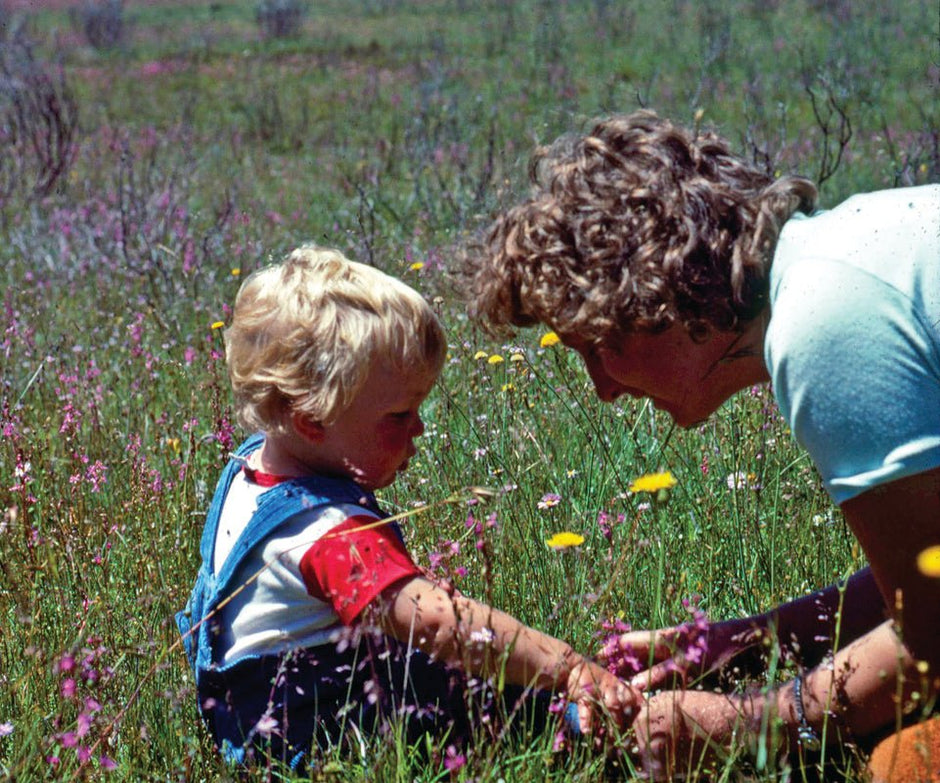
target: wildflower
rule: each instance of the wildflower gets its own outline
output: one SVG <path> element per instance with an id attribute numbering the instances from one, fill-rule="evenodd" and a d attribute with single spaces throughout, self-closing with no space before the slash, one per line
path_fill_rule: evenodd
<path id="1" fill-rule="evenodd" d="M 757 477 L 755 473 L 746 473 L 742 471 L 737 471 L 730 474 L 726 477 L 726 484 L 729 490 L 733 491 L 738 490 L 750 489 L 757 490 L 761 488 L 760 484 L 756 482 Z"/>
<path id="2" fill-rule="evenodd" d="M 269 737 L 276 732 L 278 725 L 277 719 L 270 715 L 263 715 L 256 724 L 255 731 L 263 737 Z"/>
<path id="3" fill-rule="evenodd" d="M 217 330 L 224 327 L 225 326 L 224 321 L 215 321 L 210 325 L 210 329 L 213 330 Z"/>
<path id="4" fill-rule="evenodd" d="M 709 624 L 706 614 L 698 606 L 699 596 L 692 599 L 682 599 L 683 607 L 692 615 L 692 620 L 679 626 L 685 635 L 685 649 L 681 651 L 683 658 L 688 662 L 695 664 L 702 663 L 709 647 L 707 639 Z"/>
<path id="5" fill-rule="evenodd" d="M 546 544 L 551 548 L 557 550 L 581 546 L 585 539 L 582 535 L 567 531 L 563 531 L 553 535 L 552 537 L 546 540 Z"/>
<path id="6" fill-rule="evenodd" d="M 555 493 L 547 493 L 537 502 L 537 508 L 544 510 L 556 506 L 561 500 L 561 496 Z"/>
<path id="7" fill-rule="evenodd" d="M 499 364 L 504 362 L 504 358 L 498 354 L 492 354 L 487 360 L 488 364 L 494 365 Z"/>
<path id="8" fill-rule="evenodd" d="M 510 363 L 517 363 L 522 362 L 526 359 L 523 354 L 518 352 L 516 352 L 510 355 Z"/>
<path id="9" fill-rule="evenodd" d="M 622 524 L 625 520 L 625 515 L 621 513 L 614 518 L 603 510 L 598 513 L 597 523 L 603 536 L 610 542 L 612 538 L 613 529 L 616 524 Z"/>
<path id="10" fill-rule="evenodd" d="M 234 277 L 238 277 L 241 275 L 241 271 L 240 267 L 236 267 L 231 269 L 231 275 Z"/>
<path id="11" fill-rule="evenodd" d="M 515 388 L 513 384 L 511 383 L 505 383 L 501 388 L 501 392 L 505 393 L 513 391 Z"/>
<path id="12" fill-rule="evenodd" d="M 470 641 L 485 644 L 492 642 L 495 638 L 495 634 L 493 630 L 485 627 L 470 633 Z"/>
<path id="13" fill-rule="evenodd" d="M 629 487 L 630 493 L 638 493 L 642 492 L 655 493 L 672 488 L 677 482 L 670 471 L 646 474 L 634 480 Z"/>
<path id="14" fill-rule="evenodd" d="M 476 360 L 480 360 L 488 357 L 488 352 L 480 350 L 474 354 L 473 359 Z"/>
<path id="15" fill-rule="evenodd" d="M 425 264 L 421 261 L 417 261 L 410 264 L 409 269 L 411 271 L 418 271 L 423 268 Z"/>
<path id="16" fill-rule="evenodd" d="M 553 346 L 560 342 L 560 338 L 554 331 L 550 331 L 542 336 L 539 343 L 540 347 L 545 348 Z"/>
<path id="17" fill-rule="evenodd" d="M 444 762 L 445 768 L 451 772 L 455 772 L 466 766 L 466 758 L 464 754 L 458 751 L 454 745 L 449 745 L 446 751 Z"/>
<path id="18" fill-rule="evenodd" d="M 601 625 L 601 631 L 597 634 L 602 638 L 601 655 L 609 672 L 621 677 L 628 677 L 642 671 L 644 667 L 631 644 L 621 642 L 621 636 L 631 630 L 631 625 L 618 617 L 603 621 Z"/>
<path id="19" fill-rule="evenodd" d="M 917 558 L 917 566 L 919 571 L 924 575 L 930 577 L 940 578 L 940 545 L 933 545 L 920 552 Z"/>
<path id="20" fill-rule="evenodd" d="M 8 721 L 0 724 L 0 737 L 8 736 L 12 734 L 14 730 L 14 725 Z"/>

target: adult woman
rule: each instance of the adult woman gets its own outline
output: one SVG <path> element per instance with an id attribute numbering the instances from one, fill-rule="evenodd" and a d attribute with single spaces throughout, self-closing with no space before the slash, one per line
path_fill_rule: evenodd
<path id="1" fill-rule="evenodd" d="M 581 138 L 563 138 L 534 158 L 532 196 L 500 216 L 466 264 L 472 314 L 491 323 L 520 326 L 543 322 L 582 356 L 599 396 L 608 402 L 623 394 L 648 397 L 684 428 L 702 421 L 738 389 L 771 380 L 781 411 L 814 462 L 871 564 L 841 587 L 832 587 L 756 617 L 711 625 L 705 667 L 713 666 L 751 646 L 771 628 L 782 646 L 800 650 L 803 661 L 820 661 L 820 603 L 840 616 L 840 650 L 825 664 L 776 689 L 737 697 L 702 691 L 665 691 L 651 697 L 634 723 L 642 758 L 653 774 L 667 776 L 696 758 L 695 747 L 730 745 L 733 735 L 782 727 L 792 748 L 816 746 L 820 737 L 869 736 L 895 723 L 901 700 L 940 672 L 940 580 L 917 569 L 918 556 L 940 543 L 940 185 L 855 196 L 833 210 L 812 215 L 817 191 L 809 180 L 788 176 L 775 181 L 731 152 L 726 141 L 710 133 L 694 134 L 646 111 L 602 121 Z M 655 689 L 683 662 L 670 659 L 678 629 L 624 635 L 623 639 L 652 664 L 636 681 Z M 934 741 L 935 756 L 924 769 L 940 769 L 940 742 Z"/>

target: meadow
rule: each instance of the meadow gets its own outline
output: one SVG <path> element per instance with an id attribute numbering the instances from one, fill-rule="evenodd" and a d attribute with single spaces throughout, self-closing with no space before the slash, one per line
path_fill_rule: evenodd
<path id="1" fill-rule="evenodd" d="M 580 364 L 537 330 L 497 338 L 469 323 L 453 277 L 460 249 L 497 209 L 525 190 L 527 161 L 534 147 L 601 115 L 646 106 L 683 122 L 716 128 L 769 171 L 802 173 L 820 181 L 822 206 L 832 206 L 853 192 L 940 181 L 940 8 L 934 0 L 478 0 L 314 0 L 294 36 L 262 35 L 251 0 L 126 2 L 109 9 L 122 23 L 114 41 L 91 45 L 79 3 L 0 2 L 0 277 L 3 281 L 0 352 L 0 778 L 21 781 L 60 779 L 192 781 L 232 779 L 198 720 L 190 671 L 178 643 L 173 614 L 184 604 L 196 572 L 202 521 L 219 469 L 240 435 L 232 417 L 220 335 L 243 277 L 304 241 L 330 245 L 403 278 L 432 300 L 448 330 L 450 349 L 443 377 L 424 407 L 427 430 L 407 474 L 380 495 L 388 509 L 405 512 L 405 537 L 418 558 L 465 590 L 588 652 L 619 622 L 640 628 L 753 613 L 843 577 L 865 564 L 857 546 L 780 417 L 767 388 L 742 393 L 701 428 L 681 432 L 643 400 L 600 405 Z M 401 742 L 371 743 L 365 760 L 329 753 L 309 776 L 316 780 L 591 780 L 632 773 L 629 758 L 610 763 L 583 744 L 558 750 L 551 738 L 490 737 L 466 755 L 431 746 L 425 759 Z M 773 750 L 742 747 L 701 780 L 813 780 L 824 762 L 830 779 L 863 780 L 861 752 L 776 766 Z M 636 477 L 668 469 L 677 483 L 667 494 L 630 491 Z M 582 544 L 558 551 L 545 544 L 558 531 L 582 535 Z M 495 490 L 484 506 L 467 505 L 465 486 Z M 286 770 L 261 765 L 248 779 L 291 779 Z M 779 660 L 771 670 L 783 677 L 794 663 Z"/>

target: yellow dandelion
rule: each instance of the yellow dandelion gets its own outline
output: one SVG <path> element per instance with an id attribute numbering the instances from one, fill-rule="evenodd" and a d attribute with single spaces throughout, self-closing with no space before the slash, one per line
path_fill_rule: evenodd
<path id="1" fill-rule="evenodd" d="M 555 534 L 545 542 L 550 548 L 558 550 L 566 549 L 581 546 L 585 540 L 583 536 L 569 531 L 562 531 Z"/>
<path id="2" fill-rule="evenodd" d="M 501 391 L 504 392 L 510 392 L 514 390 L 515 388 L 513 384 L 511 383 L 506 383 L 501 387 Z"/>
<path id="3" fill-rule="evenodd" d="M 409 267 L 409 271 L 418 271 L 424 268 L 425 263 L 418 261 L 412 263 Z"/>
<path id="4" fill-rule="evenodd" d="M 214 321 L 210 326 L 211 330 L 217 330 L 223 328 L 225 325 L 224 321 Z"/>
<path id="5" fill-rule="evenodd" d="M 487 360 L 489 364 L 494 365 L 499 364 L 504 362 L 504 358 L 500 354 L 496 354 L 489 356 L 488 360 Z"/>
<path id="6" fill-rule="evenodd" d="M 632 482 L 629 488 L 631 493 L 638 493 L 643 492 L 656 493 L 662 490 L 668 490 L 678 483 L 670 471 L 646 474 L 638 478 Z"/>
<path id="7" fill-rule="evenodd" d="M 231 275 L 234 277 L 238 277 L 241 275 L 241 271 L 240 267 L 236 267 L 236 268 L 231 269 Z"/>
<path id="8" fill-rule="evenodd" d="M 474 354 L 473 359 L 476 360 L 480 360 L 488 357 L 488 353 L 485 351 L 479 350 Z"/>
<path id="9" fill-rule="evenodd" d="M 920 552 L 917 558 L 917 566 L 919 571 L 924 575 L 929 577 L 940 578 L 940 545 L 933 545 Z"/>
<path id="10" fill-rule="evenodd" d="M 550 331 L 542 336 L 539 343 L 540 347 L 545 348 L 553 346 L 560 342 L 560 338 L 554 331 Z"/>
<path id="11" fill-rule="evenodd" d="M 518 352 L 511 354 L 510 359 L 510 363 L 516 363 L 522 362 L 526 359 L 523 354 Z"/>

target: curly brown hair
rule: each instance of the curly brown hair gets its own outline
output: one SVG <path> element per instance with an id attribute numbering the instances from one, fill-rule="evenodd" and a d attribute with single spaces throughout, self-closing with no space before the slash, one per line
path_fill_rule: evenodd
<path id="1" fill-rule="evenodd" d="M 598 121 L 586 136 L 566 136 L 534 153 L 530 173 L 534 188 L 531 197 L 502 214 L 482 237 L 466 250 L 463 268 L 471 315 L 494 326 L 525 326 L 542 322 L 564 335 L 609 345 L 622 335 L 635 331 L 662 332 L 676 322 L 683 324 L 693 338 L 702 340 L 709 330 L 738 331 L 762 312 L 768 299 L 768 272 L 781 226 L 797 210 L 812 212 L 818 191 L 808 179 L 790 176 L 775 180 L 730 151 L 727 141 L 711 132 L 691 132 L 647 110 Z"/>

